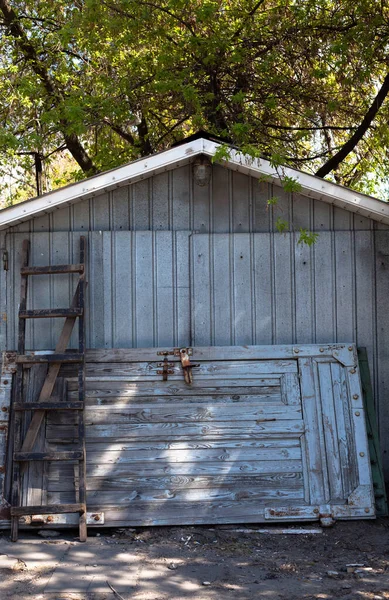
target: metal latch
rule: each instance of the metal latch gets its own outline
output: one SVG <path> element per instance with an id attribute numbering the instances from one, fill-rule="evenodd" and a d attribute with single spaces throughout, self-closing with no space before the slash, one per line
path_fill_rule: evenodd
<path id="1" fill-rule="evenodd" d="M 199 364 L 195 364 L 190 362 L 190 357 L 193 353 L 192 348 L 177 348 L 167 351 L 158 351 L 156 355 L 165 357 L 163 363 L 158 363 L 158 367 L 163 367 L 163 369 L 157 371 L 157 374 L 162 375 L 164 381 L 167 381 L 168 375 L 174 373 L 174 364 L 168 362 L 168 356 L 175 356 L 180 358 L 182 368 L 183 368 L 185 382 L 190 385 L 193 381 L 192 368 L 201 366 Z"/>
<path id="2" fill-rule="evenodd" d="M 162 375 L 163 377 L 163 381 L 167 381 L 168 379 L 168 375 L 174 373 L 174 369 L 170 368 L 174 366 L 173 363 L 169 363 L 167 358 L 168 352 L 166 352 L 165 355 L 164 360 L 162 363 L 158 363 L 158 366 L 164 368 L 161 370 L 157 370 L 157 374 Z M 159 352 L 158 354 L 163 354 Z"/>
<path id="3" fill-rule="evenodd" d="M 201 366 L 199 364 L 195 364 L 190 362 L 190 357 L 192 354 L 192 349 L 186 348 L 182 348 L 175 351 L 175 355 L 180 357 L 181 363 L 184 373 L 184 379 L 187 384 L 192 384 L 193 380 L 192 368 Z"/>

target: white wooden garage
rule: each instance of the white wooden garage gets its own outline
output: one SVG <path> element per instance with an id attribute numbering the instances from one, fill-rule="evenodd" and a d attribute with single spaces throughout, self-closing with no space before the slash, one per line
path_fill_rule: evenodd
<path id="1" fill-rule="evenodd" d="M 89 524 L 100 526 L 319 520 L 325 523 L 344 518 L 375 518 L 375 507 L 356 346 L 367 347 L 381 432 L 388 421 L 387 322 L 383 320 L 389 288 L 389 205 L 302 173 L 292 172 L 304 185 L 301 195 L 284 195 L 267 161 L 251 161 L 234 151 L 223 166 L 213 164 L 210 184 L 198 186 L 191 173 L 196 156 L 212 155 L 218 145 L 207 140 L 197 140 L 0 212 L 0 244 L 8 266 L 0 271 L 1 348 L 4 352 L 0 394 L 3 409 L 0 425 L 3 436 L 3 484 L 2 527 L 9 525 L 12 454 L 8 425 L 16 358 L 22 240 L 29 239 L 31 266 L 62 265 L 77 262 L 81 235 L 86 238 L 86 369 L 85 408 L 87 516 Z M 41 453 L 23 481 L 22 505 L 73 504 L 79 502 L 79 476 L 76 463 L 44 460 L 43 453 L 72 452 L 77 444 L 76 416 L 68 410 L 47 411 L 34 451 Z M 27 311 L 69 306 L 76 286 L 76 274 L 35 275 L 27 293 Z M 32 353 L 53 351 L 61 331 L 62 319 L 31 319 L 26 326 L 25 351 Z M 73 365 L 62 366 L 53 395 L 59 402 L 76 402 L 78 381 Z M 24 365 L 24 401 L 37 402 L 46 367 Z M 76 523 L 77 516 L 53 512 L 39 517 L 47 526 Z M 319 232 L 319 239 L 311 248 L 299 243 L 299 227 Z M 280 234 L 274 230 L 279 211 L 290 221 L 290 231 Z M 192 381 L 188 381 L 188 364 L 181 361 L 181 349 L 187 351 Z M 259 173 L 270 174 L 273 183 L 258 182 Z M 277 193 L 280 199 L 276 207 L 266 202 Z M 388 440 L 382 435 L 382 453 L 385 460 Z M 27 525 L 35 520 L 26 512 L 21 521 Z M 77 336 L 73 335 L 68 348 L 76 348 Z"/>

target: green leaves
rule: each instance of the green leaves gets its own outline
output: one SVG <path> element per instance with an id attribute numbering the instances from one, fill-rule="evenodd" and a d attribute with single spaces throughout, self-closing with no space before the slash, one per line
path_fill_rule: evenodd
<path id="1" fill-rule="evenodd" d="M 108 0 L 102 3 L 96 0 L 40 2 L 9 0 L 16 12 L 24 15 L 20 22 L 39 59 L 39 63 L 53 81 L 57 96 L 48 94 L 44 82 L 7 28 L 0 29 L 0 122 L 3 129 L 4 144 L 0 141 L 0 162 L 6 164 L 11 148 L 41 151 L 45 156 L 63 144 L 63 120 L 67 120 L 66 129 L 75 135 L 98 169 L 104 170 L 152 151 L 159 151 L 201 128 L 229 140 L 253 158 L 269 158 L 287 193 L 298 193 L 300 189 L 296 179 L 283 176 L 283 164 L 314 173 L 347 140 L 366 112 L 387 69 L 388 10 L 379 11 L 373 1 L 287 0 L 269 0 L 259 4 L 251 0 L 157 0 Z M 385 103 L 372 126 L 355 150 L 340 166 L 336 174 L 337 181 L 366 192 L 385 195 L 388 182 L 388 136 L 389 108 Z M 213 160 L 225 160 L 227 150 L 223 149 Z"/>
<path id="2" fill-rule="evenodd" d="M 298 240 L 298 244 L 305 244 L 309 246 L 309 247 L 313 245 L 317 240 L 319 236 L 319 234 L 312 232 L 307 231 L 306 229 L 300 228 L 299 233 L 300 231 L 300 235 Z"/>
<path id="3" fill-rule="evenodd" d="M 283 189 L 287 192 L 292 193 L 296 193 L 301 192 L 302 188 L 301 184 L 298 181 L 298 180 L 292 177 L 285 175 L 284 175 L 282 179 L 282 183 Z"/>

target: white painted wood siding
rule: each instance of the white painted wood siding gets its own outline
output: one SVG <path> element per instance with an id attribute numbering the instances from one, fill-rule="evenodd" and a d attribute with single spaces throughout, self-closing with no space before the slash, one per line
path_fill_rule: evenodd
<path id="1" fill-rule="evenodd" d="M 92 348 L 138 347 L 166 345 L 214 345 L 354 342 L 367 348 L 375 395 L 386 475 L 389 479 L 389 440 L 386 434 L 389 423 L 389 383 L 388 352 L 389 324 L 386 305 L 389 294 L 389 231 L 322 231 L 315 245 L 309 248 L 298 243 L 298 234 L 289 233 L 231 234 L 191 234 L 187 231 L 166 231 L 144 232 L 114 231 L 92 232 L 88 234 L 88 304 L 87 345 Z M 17 309 L 19 300 L 19 273 L 21 244 L 26 235 L 31 241 L 33 264 L 58 264 L 74 260 L 80 233 L 63 232 L 8 235 L 9 272 L 2 271 L 0 294 L 2 317 L 0 321 L 0 337 L 2 349 L 16 348 Z M 36 307 L 61 307 L 71 296 L 73 289 L 70 275 L 51 277 L 46 276 L 31 278 L 31 297 Z M 53 320 L 49 327 L 43 321 L 27 324 L 28 347 L 35 349 L 53 348 L 59 333 L 60 320 Z"/>

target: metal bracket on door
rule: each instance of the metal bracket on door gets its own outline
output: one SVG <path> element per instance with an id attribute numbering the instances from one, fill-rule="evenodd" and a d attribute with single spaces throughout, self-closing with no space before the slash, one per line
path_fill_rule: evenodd
<path id="1" fill-rule="evenodd" d="M 169 374 L 173 374 L 175 370 L 170 367 L 174 367 L 174 363 L 169 363 L 167 357 L 170 356 L 175 356 L 180 358 L 181 364 L 184 374 L 184 379 L 187 384 L 191 384 L 193 381 L 192 368 L 201 366 L 199 364 L 195 364 L 190 362 L 190 357 L 193 353 L 192 348 L 176 348 L 169 351 L 161 351 L 157 352 L 157 356 L 164 356 L 164 363 L 158 363 L 158 367 L 163 367 L 163 369 L 157 371 L 157 374 L 162 375 L 164 381 L 167 381 Z"/>
<path id="2" fill-rule="evenodd" d="M 192 384 L 193 380 L 192 368 L 201 366 L 199 364 L 195 364 L 190 362 L 190 357 L 192 354 L 192 349 L 190 348 L 175 349 L 175 355 L 180 357 L 181 363 L 184 373 L 184 379 L 187 384 Z"/>
<path id="3" fill-rule="evenodd" d="M 168 379 L 168 375 L 174 373 L 174 369 L 170 367 L 174 367 L 173 363 L 169 363 L 166 355 L 173 354 L 173 352 L 159 352 L 156 354 L 160 355 L 164 355 L 164 360 L 162 363 L 158 363 L 158 367 L 163 367 L 163 369 L 161 370 L 157 370 L 157 374 L 162 375 L 163 377 L 163 381 L 167 381 Z"/>

